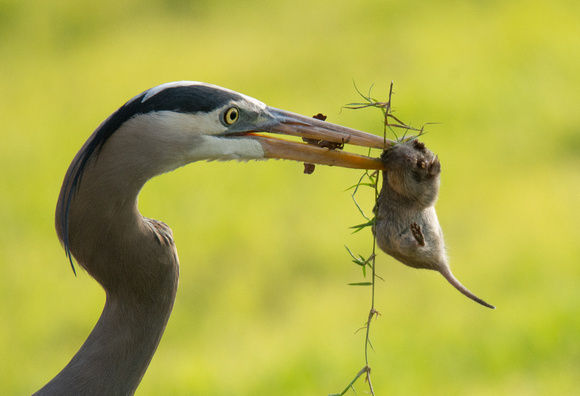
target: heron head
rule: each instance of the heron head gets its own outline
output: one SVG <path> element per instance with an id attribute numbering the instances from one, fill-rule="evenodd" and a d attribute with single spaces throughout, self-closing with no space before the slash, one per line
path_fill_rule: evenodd
<path id="1" fill-rule="evenodd" d="M 159 135 L 155 138 L 162 140 L 164 136 L 188 151 L 184 155 L 184 163 L 202 160 L 244 160 L 277 158 L 311 163 L 363 169 L 383 169 L 383 163 L 378 159 L 357 155 L 336 149 L 348 144 L 382 149 L 385 145 L 385 138 L 271 107 L 251 97 L 210 84 L 186 81 L 162 84 L 145 92 L 128 101 L 116 114 L 126 117 L 124 122 L 140 124 L 133 129 L 142 133 L 144 124 L 157 124 L 155 128 L 149 128 Z M 281 139 L 281 135 L 302 137 L 307 143 L 286 138 Z M 114 130 L 122 126 L 110 120 Z M 172 145 L 171 151 L 179 152 Z"/>

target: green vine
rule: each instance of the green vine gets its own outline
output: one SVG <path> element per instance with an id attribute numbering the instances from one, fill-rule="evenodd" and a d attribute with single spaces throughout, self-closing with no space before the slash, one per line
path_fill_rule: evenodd
<path id="1" fill-rule="evenodd" d="M 354 264 L 361 267 L 364 279 L 366 279 L 367 267 L 371 271 L 370 281 L 348 283 L 352 286 L 371 286 L 371 306 L 364 326 L 356 331 L 365 330 L 364 359 L 364 365 L 357 373 L 352 381 L 339 393 L 330 394 L 329 396 L 344 396 L 350 389 L 356 394 L 354 385 L 358 379 L 364 376 L 365 381 L 368 385 L 370 394 L 375 395 L 371 380 L 371 367 L 369 363 L 369 347 L 374 350 L 370 339 L 371 321 L 381 313 L 375 308 L 375 291 L 377 278 L 383 280 L 376 272 L 375 260 L 377 255 L 375 238 L 373 234 L 372 252 L 368 257 L 361 255 L 356 255 L 345 245 L 346 249 L 351 257 Z M 405 124 L 392 114 L 392 106 L 393 84 L 391 81 L 388 102 L 382 102 L 372 98 L 370 93 L 372 86 L 367 95 L 362 94 L 355 85 L 356 92 L 366 101 L 362 103 L 349 103 L 344 108 L 348 109 L 379 108 L 383 115 L 383 123 L 384 151 L 389 149 L 388 142 L 386 137 L 388 128 L 394 135 L 397 142 L 403 141 L 420 136 L 425 133 L 424 128 L 417 129 Z M 374 192 L 374 201 L 376 206 L 379 195 L 379 171 L 370 172 L 366 170 L 357 183 L 347 190 L 353 190 L 351 196 L 355 205 L 366 222 L 349 227 L 356 233 L 375 225 L 375 217 L 367 216 L 355 198 L 360 187 L 372 188 Z M 392 128 L 399 128 L 404 130 L 403 136 L 399 138 Z M 417 131 L 416 135 L 408 137 L 406 136 L 408 131 Z"/>

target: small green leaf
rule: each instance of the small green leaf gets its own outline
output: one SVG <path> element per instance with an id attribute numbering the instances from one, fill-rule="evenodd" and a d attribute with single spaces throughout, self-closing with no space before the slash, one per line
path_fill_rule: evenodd
<path id="1" fill-rule="evenodd" d="M 348 247 L 349 246 L 344 245 L 346 249 L 353 259 L 357 259 L 352 252 Z"/>
<path id="2" fill-rule="evenodd" d="M 345 192 L 354 189 L 352 188 L 357 188 L 360 186 L 370 187 L 374 189 L 376 184 L 371 182 L 369 183 L 361 183 L 363 182 L 356 184 L 344 190 Z"/>
<path id="3" fill-rule="evenodd" d="M 372 282 L 357 282 L 353 283 L 348 283 L 348 285 L 353 286 L 372 286 Z"/>
<path id="4" fill-rule="evenodd" d="M 365 219 L 370 220 L 366 215 L 354 197 L 354 194 L 353 197 L 352 197 L 355 204 L 360 213 Z"/>
<path id="5" fill-rule="evenodd" d="M 352 262 L 360 266 L 365 266 L 368 264 L 368 260 L 366 259 L 361 255 L 358 256 L 360 257 L 356 257 L 349 248 L 345 245 L 345 247 L 353 259 Z"/>
<path id="6" fill-rule="evenodd" d="M 353 233 L 354 233 L 358 232 L 367 227 L 372 226 L 375 224 L 375 219 L 374 217 L 366 223 L 361 224 L 350 227 L 348 228 L 353 229 L 354 229 Z"/>

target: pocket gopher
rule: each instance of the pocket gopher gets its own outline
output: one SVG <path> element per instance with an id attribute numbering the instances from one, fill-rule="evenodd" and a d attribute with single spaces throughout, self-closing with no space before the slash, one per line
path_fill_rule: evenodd
<path id="1" fill-rule="evenodd" d="M 376 216 L 373 230 L 378 246 L 388 254 L 409 267 L 435 270 L 439 272 L 457 289 L 466 296 L 482 305 L 491 308 L 496 308 L 471 293 L 454 277 L 449 267 L 441 228 L 438 221 L 434 206 L 438 196 L 440 181 L 441 165 L 437 156 L 416 139 L 410 139 L 404 142 L 398 143 L 383 153 L 381 158 L 387 170 L 383 172 L 383 185 L 374 210 Z"/>

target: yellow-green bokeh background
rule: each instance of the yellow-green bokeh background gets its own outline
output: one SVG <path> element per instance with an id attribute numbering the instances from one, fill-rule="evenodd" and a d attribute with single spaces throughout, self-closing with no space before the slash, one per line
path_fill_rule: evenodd
<path id="1" fill-rule="evenodd" d="M 455 274 L 467 287 L 499 308 L 492 312 L 461 296 L 434 272 L 411 270 L 382 254 L 378 259 L 379 284 L 375 303 L 382 316 L 373 324 L 371 363 L 376 395 L 525 395 L 572 394 L 580 390 L 580 111 L 580 7 L 577 1 L 220 1 L 155 0 L 151 1 L 0 0 L 0 283 L 0 395 L 29 395 L 56 374 L 79 348 L 100 314 L 105 299 L 101 288 L 83 271 L 75 279 L 53 231 L 53 212 L 62 177 L 73 155 L 97 125 L 127 99 L 156 84 L 181 79 L 200 80 L 232 88 L 278 107 L 309 115 L 323 111 L 331 121 L 381 134 L 380 114 L 375 110 L 339 111 L 343 104 L 358 100 L 352 80 L 364 91 L 374 83 L 374 95 L 387 98 L 389 81 L 395 81 L 395 114 L 416 126 L 436 121 L 423 140 L 443 160 L 442 189 L 437 207 Z M 363 365 L 363 333 L 352 334 L 365 322 L 370 302 L 370 289 L 345 285 L 363 279 L 359 269 L 350 262 L 343 245 L 367 255 L 372 247 L 370 233 L 351 235 L 347 227 L 362 221 L 345 188 L 355 183 L 361 172 L 319 166 L 312 176 L 302 175 L 302 164 L 279 162 L 194 164 L 149 182 L 139 198 L 143 214 L 166 221 L 173 228 L 181 259 L 181 281 L 175 307 L 163 339 L 137 395 L 321 395 L 341 391 Z M 372 197 L 360 196 L 361 203 L 370 212 Z M 355 386 L 360 395 L 366 388 L 361 381 Z"/>

